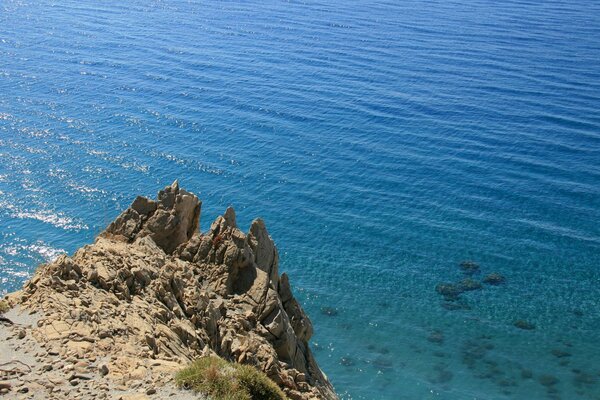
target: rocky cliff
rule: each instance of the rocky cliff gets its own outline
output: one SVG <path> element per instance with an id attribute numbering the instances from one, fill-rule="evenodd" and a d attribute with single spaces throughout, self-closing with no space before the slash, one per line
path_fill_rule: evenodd
<path id="1" fill-rule="evenodd" d="M 201 202 L 196 196 L 181 189 L 176 182 L 160 192 L 156 201 L 139 196 L 93 243 L 77 251 L 72 257 L 62 256 L 50 264 L 41 266 L 22 290 L 6 297 L 11 307 L 34 318 L 31 325 L 11 325 L 6 334 L 9 340 L 25 341 L 12 347 L 11 352 L 35 348 L 36 367 L 20 368 L 21 376 L 35 374 L 38 378 L 48 374 L 49 379 L 34 380 L 46 398 L 85 397 L 109 398 L 120 391 L 151 396 L 160 387 L 171 384 L 173 373 L 191 361 L 201 356 L 216 355 L 228 360 L 253 365 L 263 371 L 281 387 L 290 399 L 337 399 L 331 385 L 318 366 L 308 345 L 313 331 L 312 324 L 293 295 L 287 275 L 279 275 L 277 250 L 261 219 L 254 220 L 247 234 L 237 228 L 235 211 L 230 208 L 213 222 L 208 232 L 198 232 Z"/>

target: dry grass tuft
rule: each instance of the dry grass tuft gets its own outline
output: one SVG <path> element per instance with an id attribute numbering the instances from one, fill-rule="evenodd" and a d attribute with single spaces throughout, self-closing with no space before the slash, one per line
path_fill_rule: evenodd
<path id="1" fill-rule="evenodd" d="M 0 314 L 7 312 L 10 308 L 9 304 L 4 300 L 0 300 Z"/>
<path id="2" fill-rule="evenodd" d="M 286 400 L 285 395 L 278 386 L 263 373 L 251 366 L 232 363 L 216 357 L 205 357 L 197 360 L 177 374 L 176 381 L 179 386 L 194 390 L 215 400 Z"/>

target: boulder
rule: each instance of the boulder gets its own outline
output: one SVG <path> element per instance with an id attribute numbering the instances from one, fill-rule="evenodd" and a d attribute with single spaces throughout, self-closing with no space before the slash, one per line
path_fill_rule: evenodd
<path id="1" fill-rule="evenodd" d="M 138 196 L 129 208 L 122 213 L 100 236 L 118 238 L 130 242 L 143 237 L 150 237 L 165 253 L 170 254 L 181 244 L 187 242 L 198 229 L 201 206 L 200 200 L 194 195 L 180 188 L 177 181 L 159 192 L 156 201 Z"/>

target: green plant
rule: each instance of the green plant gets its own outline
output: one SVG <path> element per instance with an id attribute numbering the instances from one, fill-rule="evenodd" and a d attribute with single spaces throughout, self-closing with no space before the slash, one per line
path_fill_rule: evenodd
<path id="1" fill-rule="evenodd" d="M 0 314 L 7 312 L 10 308 L 9 304 L 4 300 L 0 300 Z"/>
<path id="2" fill-rule="evenodd" d="M 242 386 L 246 388 L 250 394 L 252 399 L 267 400 L 280 400 L 286 398 L 284 394 L 276 384 L 263 373 L 251 366 L 247 365 L 236 365 L 238 372 L 238 378 Z"/>
<path id="3" fill-rule="evenodd" d="M 286 400 L 285 395 L 278 386 L 263 373 L 251 366 L 231 363 L 217 357 L 204 357 L 195 361 L 177 374 L 176 379 L 178 386 L 188 388 L 208 396 L 214 400 Z"/>

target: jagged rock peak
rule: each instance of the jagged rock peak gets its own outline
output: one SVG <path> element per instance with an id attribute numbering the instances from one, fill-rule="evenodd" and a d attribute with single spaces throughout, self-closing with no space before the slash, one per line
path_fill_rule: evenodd
<path id="1" fill-rule="evenodd" d="M 187 242 L 198 229 L 201 209 L 201 202 L 198 197 L 180 188 L 177 180 L 159 192 L 156 201 L 144 197 L 138 196 L 129 208 L 122 213 L 115 221 L 111 223 L 101 236 L 125 241 L 131 243 L 137 239 L 149 236 L 165 253 L 170 254 L 181 244 Z"/>
<path id="2" fill-rule="evenodd" d="M 237 227 L 235 211 L 229 208 L 215 220 L 207 232 L 198 232 L 201 202 L 196 196 L 180 189 L 177 181 L 160 192 L 156 200 L 139 197 L 91 244 L 80 249 L 70 257 L 62 256 L 50 264 L 41 266 L 22 291 L 7 296 L 11 304 L 39 316 L 39 321 L 26 333 L 64 359 L 85 360 L 96 368 L 97 360 L 107 360 L 108 376 L 97 378 L 115 385 L 139 385 L 151 377 L 168 383 L 176 370 L 197 357 L 215 355 L 231 361 L 253 365 L 265 373 L 280 386 L 291 400 L 338 399 L 330 383 L 317 364 L 309 345 L 313 330 L 312 323 L 294 296 L 286 273 L 279 277 L 277 249 L 262 220 L 254 219 L 247 234 Z M 140 371 L 138 381 L 129 377 L 132 370 Z"/>

